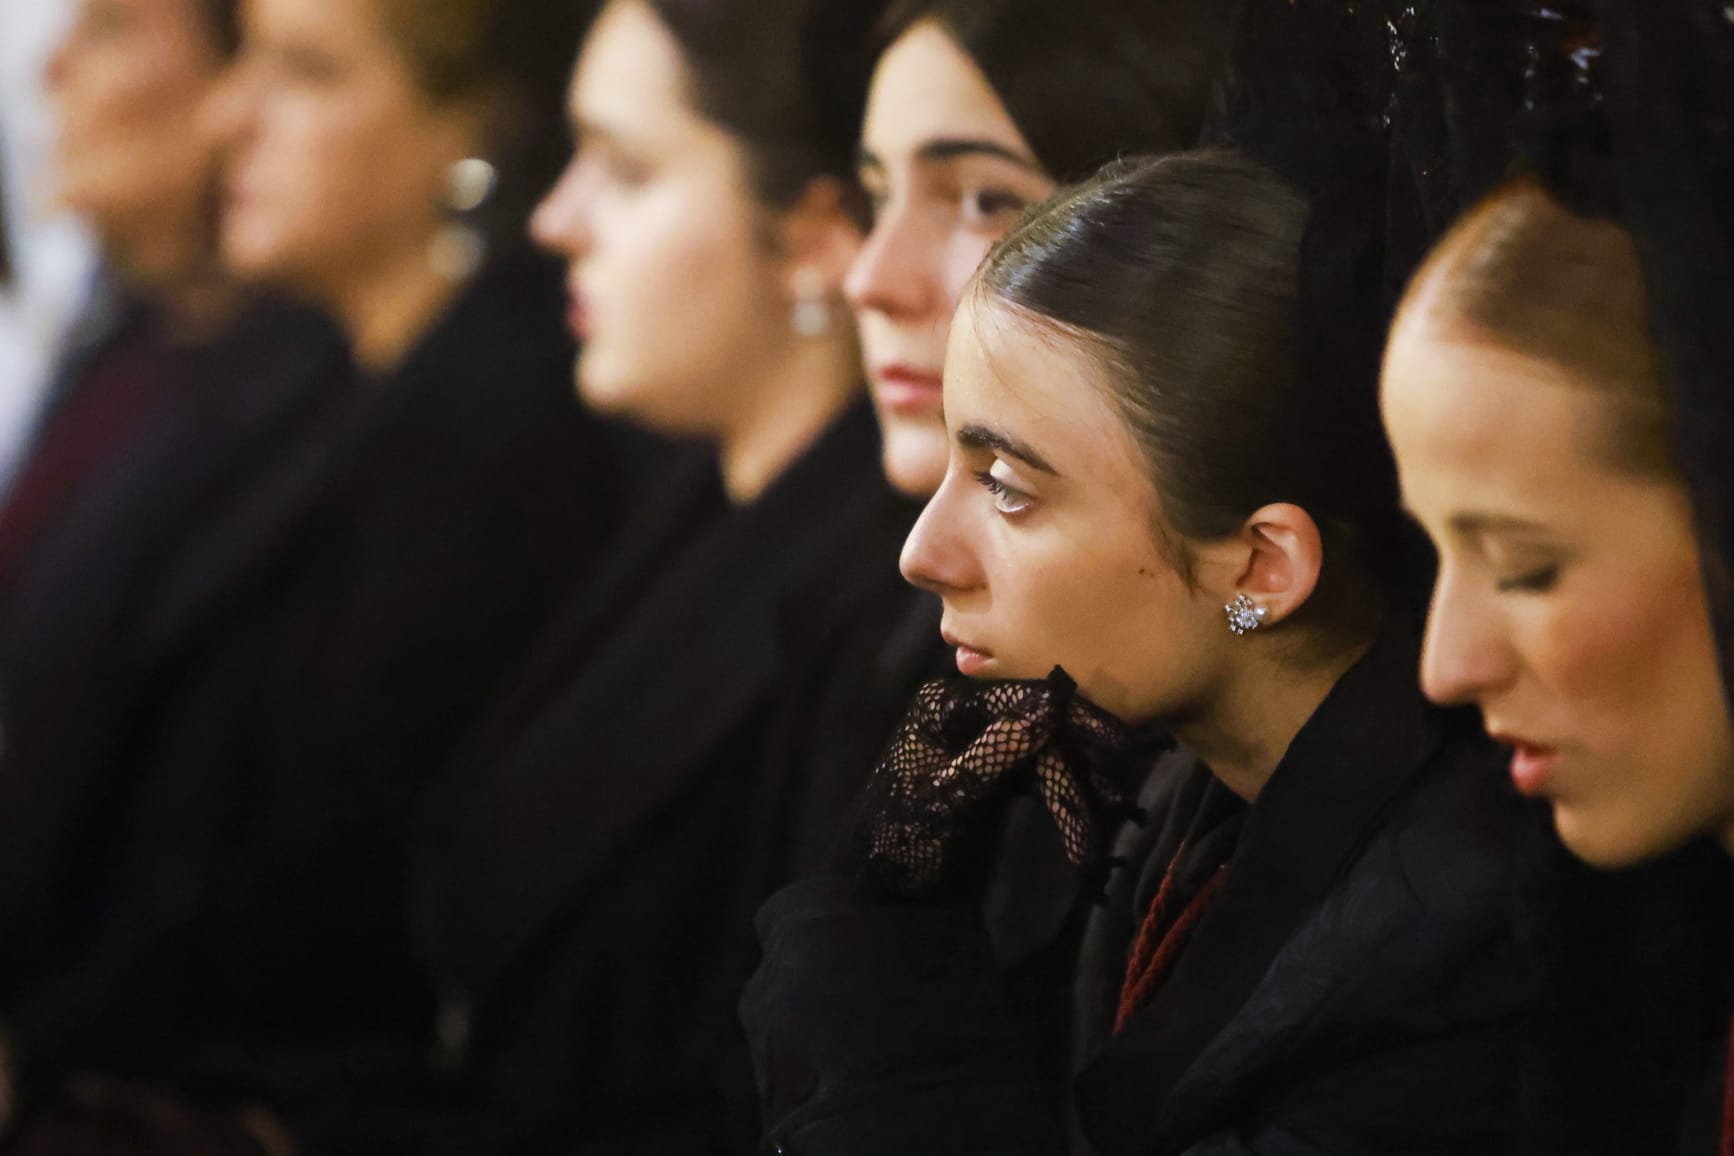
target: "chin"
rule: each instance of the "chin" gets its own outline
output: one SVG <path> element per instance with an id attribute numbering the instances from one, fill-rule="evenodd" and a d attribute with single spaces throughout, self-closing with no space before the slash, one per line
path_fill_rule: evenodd
<path id="1" fill-rule="evenodd" d="M 591 352 L 587 348 L 580 356 L 575 366 L 574 377 L 579 397 L 591 409 L 599 413 L 625 418 L 634 417 L 633 393 L 628 384 L 603 372 L 596 364 Z"/>
<path id="2" fill-rule="evenodd" d="M 1669 833 L 1643 830 L 1585 812 L 1580 808 L 1555 803 L 1553 810 L 1555 828 L 1564 846 L 1575 856 L 1592 867 L 1612 871 L 1634 867 L 1667 854 L 1691 842 L 1694 835 L 1686 834 L 1677 837 Z"/>
<path id="3" fill-rule="evenodd" d="M 221 239 L 222 260 L 234 274 L 251 279 L 270 279 L 283 273 L 280 259 L 282 247 L 273 243 L 268 234 L 244 224 L 230 223 L 224 226 Z"/>
<path id="4" fill-rule="evenodd" d="M 924 500 L 932 497 L 938 490 L 945 477 L 948 461 L 947 436 L 942 428 L 936 433 L 928 428 L 898 430 L 898 418 L 884 423 L 883 469 L 892 486 L 907 497 Z"/>

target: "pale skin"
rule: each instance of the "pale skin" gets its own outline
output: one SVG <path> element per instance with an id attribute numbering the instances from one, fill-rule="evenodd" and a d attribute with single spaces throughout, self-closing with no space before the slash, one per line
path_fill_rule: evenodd
<path id="1" fill-rule="evenodd" d="M 242 276 L 287 287 L 326 305 L 347 331 L 359 363 L 378 373 L 393 368 L 447 307 L 459 287 L 430 262 L 429 252 L 443 221 L 448 175 L 453 164 L 480 151 L 483 110 L 475 100 L 435 104 L 420 89 L 375 0 L 247 0 L 242 10 L 245 43 L 241 59 L 206 113 L 206 123 L 227 149 L 223 244 L 225 258 Z"/>
<path id="2" fill-rule="evenodd" d="M 222 320 L 230 303 L 229 285 L 217 265 L 208 200 L 218 172 L 213 143 L 185 129 L 218 84 L 223 64 L 216 38 L 196 0 L 82 0 L 68 34 L 48 64 L 45 80 L 58 122 L 53 190 L 56 202 L 87 219 L 110 261 L 130 285 L 168 303 L 178 321 L 194 331 Z"/>
<path id="3" fill-rule="evenodd" d="M 1562 841 L 1581 858 L 1604 867 L 1636 863 L 1708 833 L 1734 851 L 1734 755 L 1686 490 L 1677 475 L 1622 463 L 1614 447 L 1637 402 L 1597 389 L 1555 364 L 1507 351 L 1435 309 L 1425 286 L 1400 319 L 1386 356 L 1382 399 L 1386 426 L 1399 464 L 1406 502 L 1439 548 L 1441 568 L 1432 606 L 1421 675 L 1425 692 L 1440 702 L 1477 704 L 1491 733 L 1519 750 L 1514 769 L 1520 788 L 1549 800 Z"/>
<path id="4" fill-rule="evenodd" d="M 965 302 L 952 329 L 945 379 L 945 419 L 952 444 L 947 474 L 907 542 L 901 563 L 907 579 L 944 599 L 943 630 L 966 673 L 987 678 L 1040 678 L 1061 664 L 1089 699 L 1130 723 L 1162 722 L 1240 796 L 1255 801 L 1296 735 L 1365 646 L 1330 654 L 1309 653 L 1288 622 L 1313 594 L 1324 556 L 1317 526 L 1303 508 L 1280 502 L 1252 512 L 1236 533 L 1218 541 L 1188 543 L 1194 560 L 1191 584 L 1175 565 L 1158 536 L 1161 500 L 1147 465 L 1087 356 L 1006 306 Z M 1230 634 L 1222 607 L 1242 591 L 1266 610 L 1266 627 L 1244 638 Z"/>
<path id="5" fill-rule="evenodd" d="M 838 181 L 816 178 L 796 205 L 773 211 L 754 196 L 742 144 L 691 106 L 681 48 L 650 8 L 638 0 L 612 0 L 590 33 L 571 86 L 570 112 L 578 147 L 569 169 L 535 214 L 531 231 L 539 244 L 568 261 L 573 327 L 584 346 L 577 368 L 577 387 L 588 404 L 665 433 L 713 440 L 719 448 L 725 488 L 736 503 L 751 502 L 805 449 L 860 390 L 859 353 L 846 313 L 836 307 L 826 333 L 798 334 L 790 321 L 798 296 L 840 302 L 842 278 L 860 246 L 860 230 L 845 210 Z"/>
<path id="6" fill-rule="evenodd" d="M 1050 196 L 1055 187 L 979 67 L 936 22 L 922 20 L 898 38 L 881 58 L 874 73 L 862 134 L 860 177 L 877 207 L 872 231 L 845 285 L 861 331 L 864 356 L 884 437 L 884 464 L 891 483 L 913 497 L 930 497 L 946 473 L 949 450 L 939 391 L 949 330 L 963 291 L 990 248 L 1030 206 Z"/>

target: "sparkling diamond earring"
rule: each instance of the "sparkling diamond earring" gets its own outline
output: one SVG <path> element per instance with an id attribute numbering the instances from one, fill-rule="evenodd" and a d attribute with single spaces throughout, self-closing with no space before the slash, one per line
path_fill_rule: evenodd
<path id="1" fill-rule="evenodd" d="M 1268 615 L 1268 608 L 1256 604 L 1244 593 L 1239 593 L 1235 600 L 1224 607 L 1230 629 L 1236 636 L 1243 636 L 1260 628 Z"/>

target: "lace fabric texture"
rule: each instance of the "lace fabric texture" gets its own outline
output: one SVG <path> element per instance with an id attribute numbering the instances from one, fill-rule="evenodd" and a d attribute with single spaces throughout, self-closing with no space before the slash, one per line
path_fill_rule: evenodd
<path id="1" fill-rule="evenodd" d="M 868 883 L 892 894 L 912 898 L 930 897 L 949 889 L 979 866 L 996 831 L 994 820 L 1004 802 L 1023 793 L 1038 796 L 1054 820 L 1068 859 L 1091 877 L 1103 880 L 1113 865 L 1107 853 L 1116 830 L 1127 821 L 1142 821 L 1133 796 L 1153 747 L 1116 718 L 1084 699 L 1071 678 L 1057 667 L 1045 680 L 994 682 L 945 679 L 924 686 L 864 794 L 853 852 Z"/>

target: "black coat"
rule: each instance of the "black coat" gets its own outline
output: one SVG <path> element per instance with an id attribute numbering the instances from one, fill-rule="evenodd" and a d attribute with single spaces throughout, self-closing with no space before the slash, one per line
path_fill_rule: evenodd
<path id="1" fill-rule="evenodd" d="M 895 560 L 917 510 L 884 483 L 872 411 L 858 403 L 750 506 L 726 510 L 710 460 L 670 479 L 669 492 L 635 527 L 633 543 L 549 645 L 434 819 L 417 901 L 420 946 L 444 1005 L 438 1021 L 445 1080 L 422 1105 L 335 1105 L 301 1125 L 317 1152 L 750 1152 L 757 1135 L 756 1098 L 733 1006 L 756 960 L 751 914 L 776 887 L 826 861 L 850 799 L 875 762 L 911 691 L 940 664 L 937 602 L 903 584 Z"/>
<path id="2" fill-rule="evenodd" d="M 1158 762 L 1145 797 L 1153 821 L 1123 841 L 1132 866 L 1112 884 L 1105 905 L 1084 914 L 1080 950 L 1069 947 L 1062 929 L 1079 921 L 1076 887 L 1065 872 L 1036 873 L 1011 937 L 1003 913 L 984 921 L 980 908 L 885 904 L 843 879 L 815 880 L 782 893 L 760 915 L 767 957 L 743 1004 L 780 1151 L 823 1154 L 880 1152 L 1159 1153 L 1495 1153 L 1512 1150 L 1517 1132 L 1517 1017 L 1530 986 L 1505 901 L 1520 814 L 1493 749 L 1470 720 L 1439 714 L 1421 701 L 1411 647 L 1384 642 L 1347 674 L 1301 732 L 1255 805 L 1247 808 L 1183 749 Z M 1224 851 L 1232 851 L 1230 872 L 1166 983 L 1117 1038 L 1111 1031 L 1130 943 L 1160 879 L 1184 842 L 1178 880 L 1198 884 Z M 1059 954 L 1068 984 L 1031 988 L 1045 951 Z M 1043 1027 L 1059 1021 L 1063 1043 L 1044 1042 Z M 1029 928 L 1047 921 L 1047 946 Z M 1029 854 L 1052 854 L 1052 838 Z"/>
<path id="3" fill-rule="evenodd" d="M 0 578 L 0 813 L 23 821 L 7 829 L 4 844 L 31 865 L 25 890 L 0 887 L 6 906 L 0 921 L 9 934 L 0 954 L 9 963 L 42 948 L 25 944 L 49 934 L 48 925 L 67 913 L 51 909 L 66 897 L 60 879 L 77 864 L 49 865 L 49 855 L 80 852 L 63 824 L 78 825 L 92 801 L 89 792 L 47 789 L 69 774 L 62 756 L 95 694 L 120 666 L 127 622 L 148 598 L 156 575 L 168 567 L 230 492 L 246 485 L 254 465 L 300 434 L 336 401 L 348 378 L 347 358 L 336 330 L 312 313 L 267 304 L 251 306 L 212 341 L 176 346 L 147 336 L 156 353 L 158 404 L 66 493 L 63 503 L 20 546 Z M 76 352 L 55 393 L 62 405 L 76 395 L 86 370 L 112 341 Z M 142 306 L 124 310 L 130 321 L 108 327 L 113 340 L 160 328 L 160 320 Z M 38 903 L 37 913 L 26 917 L 15 904 Z"/>
<path id="4" fill-rule="evenodd" d="M 7 951 L 0 1010 L 28 1079 L 43 1084 L 80 1067 L 156 1076 L 195 1070 L 203 1081 L 244 1070 L 262 1048 L 412 1035 L 429 1011 L 402 933 L 403 878 L 411 818 L 435 768 L 603 548 L 621 507 L 611 440 L 574 400 L 557 268 L 515 254 L 494 262 L 388 379 L 354 381 L 304 429 L 270 447 L 172 554 L 153 563 L 147 586 L 79 709 L 76 731 L 44 764 L 41 806 L 76 815 L 59 845 L 8 844 L 0 916 L 51 932 L 24 938 L 0 927 Z"/>

